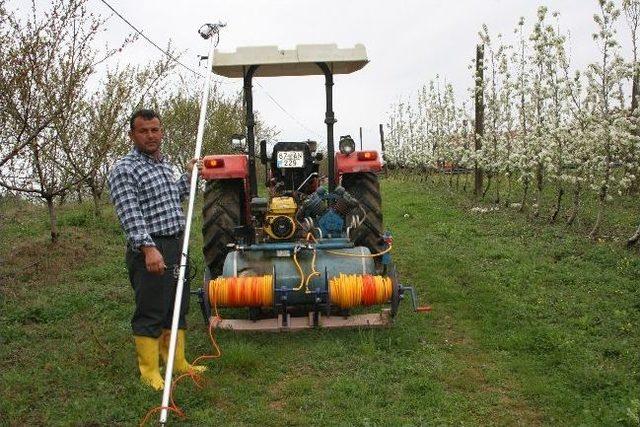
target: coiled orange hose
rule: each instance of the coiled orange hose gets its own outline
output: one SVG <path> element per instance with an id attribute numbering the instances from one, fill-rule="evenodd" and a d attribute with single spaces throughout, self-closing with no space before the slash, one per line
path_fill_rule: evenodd
<path id="1" fill-rule="evenodd" d="M 330 299 L 332 304 L 344 309 L 360 306 L 367 306 L 384 304 L 391 298 L 392 292 L 392 282 L 390 278 L 381 276 L 363 275 L 349 275 L 342 274 L 330 280 Z"/>
<path id="2" fill-rule="evenodd" d="M 269 307 L 273 305 L 273 294 L 274 290 L 273 281 L 273 276 L 269 275 L 263 276 L 231 277 L 219 277 L 210 282 L 208 298 L 211 304 L 224 307 Z"/>
<path id="3" fill-rule="evenodd" d="M 219 277 L 211 282 L 209 289 L 209 300 L 211 304 L 223 307 L 269 307 L 273 305 L 273 276 L 267 275 L 265 276 L 231 277 Z M 344 309 L 362 306 L 368 306 L 384 304 L 388 302 L 392 294 L 392 281 L 388 277 L 368 275 L 347 275 L 342 274 L 330 280 L 330 299 L 332 304 Z"/>

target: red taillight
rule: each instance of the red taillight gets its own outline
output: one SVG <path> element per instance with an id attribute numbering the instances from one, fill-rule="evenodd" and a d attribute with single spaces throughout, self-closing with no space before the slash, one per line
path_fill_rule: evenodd
<path id="1" fill-rule="evenodd" d="M 217 159 L 213 158 L 215 159 L 205 159 L 202 165 L 206 168 L 219 168 L 224 167 L 224 159 Z"/>
<path id="2" fill-rule="evenodd" d="M 357 159 L 360 161 L 367 161 L 376 160 L 377 158 L 377 152 L 375 151 L 363 151 L 357 153 Z"/>

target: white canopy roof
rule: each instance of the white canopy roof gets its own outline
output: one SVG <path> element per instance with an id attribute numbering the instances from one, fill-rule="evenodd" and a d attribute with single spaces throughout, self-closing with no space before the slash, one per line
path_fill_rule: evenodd
<path id="1" fill-rule="evenodd" d="M 215 51 L 213 66 L 213 73 L 227 77 L 244 77 L 245 70 L 252 65 L 261 65 L 253 76 L 260 77 L 317 75 L 323 75 L 322 70 L 315 64 L 319 62 L 326 62 L 333 74 L 347 74 L 362 69 L 368 62 L 365 46 L 357 43 L 353 48 L 338 48 L 336 44 L 314 44 L 312 45 L 298 45 L 295 49 L 287 50 L 282 50 L 275 46 L 238 47 L 235 52 L 225 52 Z"/>

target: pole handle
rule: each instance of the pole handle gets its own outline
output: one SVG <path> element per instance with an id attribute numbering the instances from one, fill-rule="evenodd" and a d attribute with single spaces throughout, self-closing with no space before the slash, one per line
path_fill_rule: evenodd
<path id="1" fill-rule="evenodd" d="M 171 393 L 171 389 L 179 319 L 182 302 L 182 292 L 184 285 L 189 244 L 190 232 L 199 172 L 195 165 L 191 172 L 188 206 L 185 224 L 184 239 L 182 243 L 182 252 L 174 302 L 173 314 L 164 382 L 164 386 L 159 423 L 165 425 L 167 420 L 169 403 Z M 202 93 L 194 158 L 199 159 L 201 155 L 207 108 L 210 85 L 211 80 L 210 75 L 212 67 L 214 52 L 217 41 L 210 37 L 209 54 L 207 60 L 207 67 L 204 77 L 204 85 Z M 215 27 L 217 34 L 217 27 Z"/>

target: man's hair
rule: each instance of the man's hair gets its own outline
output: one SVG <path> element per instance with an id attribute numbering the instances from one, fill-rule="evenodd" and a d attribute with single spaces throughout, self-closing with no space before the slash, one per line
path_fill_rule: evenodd
<path id="1" fill-rule="evenodd" d="M 157 117 L 161 121 L 160 117 L 154 110 L 148 109 L 139 109 L 132 114 L 129 120 L 130 130 L 133 131 L 135 126 L 134 123 L 136 118 L 140 117 L 146 120 L 150 120 Z"/>

